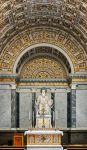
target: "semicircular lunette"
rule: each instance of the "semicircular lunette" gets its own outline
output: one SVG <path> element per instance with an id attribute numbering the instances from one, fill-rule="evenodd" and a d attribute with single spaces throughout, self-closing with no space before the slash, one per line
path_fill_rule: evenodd
<path id="1" fill-rule="evenodd" d="M 67 77 L 67 73 L 64 67 L 59 61 L 54 59 L 54 58 L 47 56 L 39 56 L 38 58 L 36 57 L 27 61 L 23 66 L 20 71 L 20 72 L 19 76 L 24 79 L 39 79 L 37 78 L 44 79 L 57 79 L 55 78 L 59 79 L 63 79 Z"/>

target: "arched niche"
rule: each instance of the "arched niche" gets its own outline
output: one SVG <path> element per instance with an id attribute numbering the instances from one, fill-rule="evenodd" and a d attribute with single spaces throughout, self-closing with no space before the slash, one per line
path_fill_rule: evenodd
<path id="1" fill-rule="evenodd" d="M 64 77 L 68 76 L 69 73 L 74 73 L 74 70 L 73 65 L 71 60 L 67 54 L 66 52 L 65 52 L 60 48 L 51 44 L 43 43 L 39 43 L 41 44 L 38 44 L 31 46 L 23 51 L 18 57 L 16 60 L 16 61 L 13 68 L 13 73 L 16 73 L 20 75 L 21 73 L 21 69 L 23 73 L 24 70 L 26 71 L 26 69 L 24 69 L 23 71 L 23 67 L 26 68 L 28 64 L 29 65 L 33 65 L 33 62 L 34 64 L 36 60 L 38 64 L 42 59 L 45 59 L 42 61 L 45 61 L 51 66 L 52 63 L 52 66 L 54 62 L 55 66 L 59 67 L 56 65 L 58 64 L 61 71 L 61 67 L 62 69 L 64 76 Z M 43 72 L 45 74 L 50 74 L 46 71 L 46 66 L 45 68 L 42 69 L 45 69 L 44 72 L 41 68 L 41 70 L 36 71 L 38 72 L 40 71 Z M 58 70 L 59 69 L 54 67 L 53 66 L 54 70 Z M 51 75 L 48 77 L 53 78 L 53 76 L 52 76 Z M 57 78 L 55 74 L 54 77 L 54 78 Z M 43 62 L 43 65 L 45 65 L 44 63 L 46 62 Z M 48 68 L 51 70 L 53 68 Z M 49 62 L 51 61 L 51 64 Z M 63 75 L 61 76 L 62 78 L 63 76 Z M 34 69 L 33 71 L 35 71 Z M 53 70 L 52 71 L 53 73 Z"/>

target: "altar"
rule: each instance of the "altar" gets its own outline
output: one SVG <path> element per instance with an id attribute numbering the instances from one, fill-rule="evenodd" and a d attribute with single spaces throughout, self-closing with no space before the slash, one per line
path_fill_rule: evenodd
<path id="1" fill-rule="evenodd" d="M 27 144 L 26 146 L 27 150 L 36 150 L 40 149 L 41 150 L 63 150 L 63 148 L 61 144 L 61 140 L 63 135 L 63 132 L 56 129 L 45 129 L 41 128 L 43 129 L 30 129 L 27 131 L 25 131 L 25 135 L 27 136 Z"/>

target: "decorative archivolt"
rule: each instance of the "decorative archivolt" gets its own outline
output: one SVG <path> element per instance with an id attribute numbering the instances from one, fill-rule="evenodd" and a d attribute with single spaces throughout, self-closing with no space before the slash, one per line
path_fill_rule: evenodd
<path id="1" fill-rule="evenodd" d="M 42 79 L 47 79 L 45 78 L 50 79 L 56 79 L 54 78 L 62 79 L 67 77 L 67 75 L 66 71 L 64 67 L 61 63 L 54 59 L 49 57 L 45 57 L 44 56 L 37 58 L 37 57 L 30 60 L 26 62 L 24 66 L 22 68 L 20 72 L 20 77 L 24 79 L 28 78 L 29 80 L 29 78 L 32 79 L 39 79 L 37 78 Z"/>
<path id="2" fill-rule="evenodd" d="M 44 43 L 39 43 L 41 44 L 37 44 L 33 46 L 31 46 L 27 49 L 21 53 L 17 59 L 14 65 L 14 70 L 13 68 L 14 73 L 19 73 L 22 67 L 28 59 L 29 60 L 30 60 L 34 58 L 35 57 L 49 57 L 53 58 L 59 62 L 60 61 L 63 65 L 64 63 L 64 65 L 66 69 L 66 71 L 68 74 L 72 72 L 73 74 L 74 72 L 73 65 L 67 54 L 63 52 L 65 51 L 62 51 L 62 49 L 60 49 L 57 47 L 53 45 Z"/>
<path id="3" fill-rule="evenodd" d="M 8 72 L 12 73 L 13 72 L 13 68 L 16 60 L 17 60 L 18 56 L 21 55 L 22 52 L 26 50 L 25 49 L 33 45 L 42 43 L 46 43 L 54 45 L 60 48 L 68 55 L 72 62 L 74 67 L 74 71 L 76 72 L 83 71 L 87 71 L 87 56 L 83 48 L 79 44 L 72 36 L 65 32 L 61 30 L 56 30 L 55 32 L 54 28 L 45 28 L 45 30 L 42 28 L 39 29 L 35 28 L 30 29 L 32 30 L 27 30 L 21 33 L 16 36 L 11 40 L 10 41 L 6 46 L 2 52 L 0 56 L 0 71 L 3 72 Z"/>

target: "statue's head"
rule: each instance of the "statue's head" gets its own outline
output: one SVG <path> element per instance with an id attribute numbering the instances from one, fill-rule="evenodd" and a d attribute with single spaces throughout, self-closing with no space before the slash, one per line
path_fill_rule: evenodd
<path id="1" fill-rule="evenodd" d="M 41 93 L 44 97 L 47 92 L 47 89 L 46 88 L 42 88 L 41 91 Z"/>

